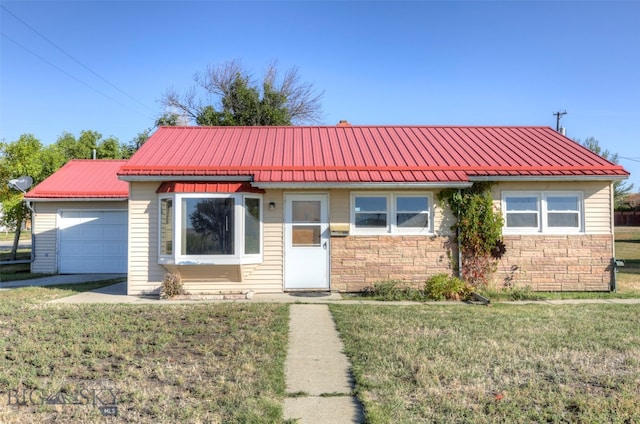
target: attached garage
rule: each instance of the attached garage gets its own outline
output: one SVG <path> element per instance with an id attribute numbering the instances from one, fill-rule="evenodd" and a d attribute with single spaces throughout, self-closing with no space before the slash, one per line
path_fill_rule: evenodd
<path id="1" fill-rule="evenodd" d="M 126 162 L 121 160 L 72 160 L 51 176 L 28 192 L 25 199 L 31 202 L 33 208 L 34 260 L 30 270 L 35 273 L 70 274 L 96 273 L 127 274 L 128 198 L 128 184 L 117 179 L 117 171 Z"/>
<path id="2" fill-rule="evenodd" d="M 91 273 L 127 273 L 127 211 L 65 211 L 59 212 L 58 226 L 59 254 L 58 252 L 59 273 L 64 274 Z"/>

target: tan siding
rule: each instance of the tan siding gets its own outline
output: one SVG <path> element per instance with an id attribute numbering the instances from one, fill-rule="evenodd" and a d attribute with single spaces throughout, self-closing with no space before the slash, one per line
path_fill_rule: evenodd
<path id="1" fill-rule="evenodd" d="M 36 273 L 57 273 L 57 230 L 56 228 L 58 203 L 50 203 L 40 202 L 34 204 L 36 212 L 34 218 L 33 230 L 35 241 L 34 249 L 35 259 L 31 266 L 31 272 Z"/>
<path id="2" fill-rule="evenodd" d="M 455 222 L 455 218 L 451 211 L 449 206 L 445 204 L 443 208 L 439 202 L 437 197 L 440 191 L 433 193 L 433 197 L 434 223 L 434 231 L 437 235 L 448 236 L 454 235 L 454 234 L 451 228 Z"/>
<path id="3" fill-rule="evenodd" d="M 271 190 L 266 192 L 263 198 L 264 203 L 263 208 L 264 217 L 263 232 L 264 239 L 263 246 L 263 263 L 257 264 L 243 265 L 242 269 L 243 273 L 243 288 L 260 292 L 281 292 L 283 289 L 284 272 L 283 267 L 283 237 L 284 227 L 283 223 L 284 205 L 284 194 L 282 190 Z M 273 211 L 269 210 L 269 202 L 274 202 L 276 206 Z"/>
<path id="4" fill-rule="evenodd" d="M 128 279 L 128 294 L 133 295 L 149 294 L 158 292 L 166 270 L 158 262 L 158 196 L 155 192 L 160 183 L 150 182 L 132 182 L 130 186 L 129 217 Z"/>
<path id="5" fill-rule="evenodd" d="M 331 190 L 329 199 L 330 209 L 329 217 L 331 224 L 350 224 L 350 190 Z"/>
<path id="6" fill-rule="evenodd" d="M 494 191 L 494 203 L 497 208 L 501 210 L 501 195 L 502 191 L 552 191 L 556 190 L 573 191 L 582 191 L 584 198 L 584 206 L 585 234 L 612 234 L 612 221 L 611 186 L 609 182 L 587 181 L 584 182 L 503 182 L 495 186 Z"/>
<path id="7" fill-rule="evenodd" d="M 40 202 L 33 202 L 35 212 L 33 229 L 35 240 L 34 250 L 35 254 L 35 259 L 31 266 L 31 271 L 35 273 L 58 273 L 58 260 L 57 255 L 58 243 L 57 218 L 59 210 L 126 210 L 127 206 L 127 201 L 82 201 L 48 202 L 42 201 Z"/>
<path id="8" fill-rule="evenodd" d="M 611 195 L 611 185 L 607 185 L 590 187 L 584 191 L 585 209 L 585 232 L 589 234 L 611 234 L 613 230 L 612 227 L 612 217 L 613 211 Z"/>

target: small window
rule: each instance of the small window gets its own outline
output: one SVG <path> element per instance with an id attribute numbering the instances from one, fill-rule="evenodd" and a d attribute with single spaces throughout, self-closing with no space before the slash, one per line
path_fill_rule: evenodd
<path id="1" fill-rule="evenodd" d="M 506 208 L 506 226 L 509 228 L 530 228 L 537 229 L 539 226 L 538 197 L 534 196 L 508 196 L 505 198 Z"/>
<path id="2" fill-rule="evenodd" d="M 549 195 L 546 197 L 547 211 L 547 223 L 549 227 L 557 227 L 579 228 L 580 225 L 579 200 L 577 196 L 553 196 Z"/>
<path id="3" fill-rule="evenodd" d="M 382 229 L 387 227 L 387 197 L 383 196 L 355 196 L 355 224 L 356 228 L 365 228 Z"/>
<path id="4" fill-rule="evenodd" d="M 362 235 L 397 234 L 407 235 L 412 234 L 427 234 L 432 232 L 433 225 L 431 196 L 427 193 L 405 191 L 401 192 L 357 192 L 351 194 L 351 223 L 353 233 Z"/>
<path id="5" fill-rule="evenodd" d="M 429 201 L 427 197 L 411 196 L 412 197 L 398 196 L 396 199 L 396 223 L 397 227 L 407 229 L 423 229 L 429 227 Z"/>
<path id="6" fill-rule="evenodd" d="M 261 231 L 260 227 L 261 223 L 261 202 L 259 198 L 245 198 L 245 212 L 244 225 L 245 235 L 244 251 L 245 255 L 260 254 L 261 238 Z"/>
<path id="7" fill-rule="evenodd" d="M 173 254 L 173 199 L 165 198 L 160 201 L 161 209 L 160 213 L 161 217 L 160 234 L 160 254 L 164 256 L 169 256 Z"/>
<path id="8" fill-rule="evenodd" d="M 577 192 L 546 191 L 548 192 L 503 192 L 503 209 L 505 217 L 505 231 L 513 233 L 530 233 L 535 232 L 540 233 L 581 232 L 583 224 L 582 219 L 582 194 Z"/>

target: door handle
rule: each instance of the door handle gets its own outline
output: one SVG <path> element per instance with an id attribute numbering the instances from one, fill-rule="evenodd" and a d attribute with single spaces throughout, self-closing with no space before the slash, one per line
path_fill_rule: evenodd
<path id="1" fill-rule="evenodd" d="M 322 247 L 326 250 L 327 248 L 327 242 L 326 241 L 324 242 Z"/>

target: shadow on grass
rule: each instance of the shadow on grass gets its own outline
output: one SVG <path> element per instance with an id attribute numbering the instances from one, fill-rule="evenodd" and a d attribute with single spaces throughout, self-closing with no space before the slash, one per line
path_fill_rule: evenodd
<path id="1" fill-rule="evenodd" d="M 120 277 L 122 278 L 117 278 L 95 281 L 88 282 L 84 283 L 75 283 L 54 285 L 42 286 L 42 288 L 49 289 L 55 289 L 66 290 L 71 291 L 76 293 L 90 291 L 122 282 L 127 281 L 126 277 Z"/>

